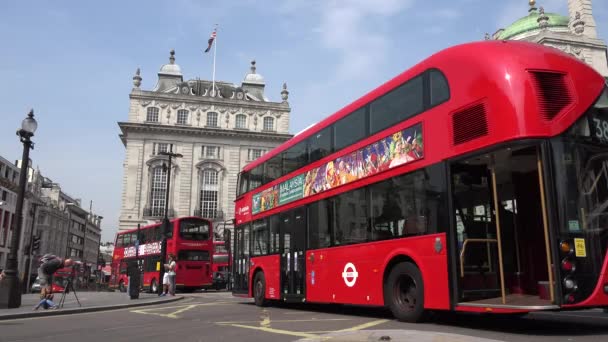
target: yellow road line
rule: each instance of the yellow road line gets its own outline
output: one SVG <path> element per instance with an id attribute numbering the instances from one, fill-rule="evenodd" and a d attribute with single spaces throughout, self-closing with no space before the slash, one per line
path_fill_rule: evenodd
<path id="1" fill-rule="evenodd" d="M 314 318 L 312 319 L 288 320 L 275 320 L 271 322 L 275 323 L 279 323 L 300 322 L 308 322 L 329 321 L 349 321 L 353 319 L 342 318 L 328 319 L 322 319 Z M 223 325 L 227 325 L 243 323 L 259 323 L 259 321 L 227 321 L 223 322 L 214 322 L 217 324 Z"/>
<path id="2" fill-rule="evenodd" d="M 250 329 L 263 331 L 271 333 L 288 335 L 295 336 L 311 338 L 319 338 L 319 336 L 314 334 L 311 334 L 303 332 L 291 331 L 266 327 L 260 327 L 250 326 L 238 324 L 228 324 L 231 326 Z"/>
<path id="3" fill-rule="evenodd" d="M 196 307 L 196 305 L 191 305 L 176 311 L 167 315 L 167 317 L 176 319 L 180 318 L 176 315 L 182 312 L 184 312 L 191 309 Z"/>
<path id="4" fill-rule="evenodd" d="M 382 320 L 378 320 L 369 322 L 355 326 L 350 328 L 335 331 L 338 332 L 357 331 L 384 323 L 389 321 L 390 320 L 383 319 Z"/>
<path id="5" fill-rule="evenodd" d="M 262 319 L 260 323 L 260 326 L 265 327 L 270 327 L 271 320 L 270 319 L 270 315 L 266 309 L 263 309 L 261 316 Z"/>

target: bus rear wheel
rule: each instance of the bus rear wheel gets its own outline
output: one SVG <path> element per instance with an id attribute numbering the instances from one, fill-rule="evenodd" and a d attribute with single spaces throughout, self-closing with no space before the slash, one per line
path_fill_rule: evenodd
<path id="1" fill-rule="evenodd" d="M 123 280 L 122 279 L 119 283 L 119 291 L 124 293 L 127 290 L 125 284 Z"/>
<path id="2" fill-rule="evenodd" d="M 150 286 L 150 293 L 157 293 L 158 288 L 157 286 L 156 279 L 152 279 Z"/>
<path id="3" fill-rule="evenodd" d="M 397 319 L 404 322 L 420 322 L 424 317 L 424 288 L 421 274 L 417 266 L 410 262 L 401 262 L 394 266 L 391 271 L 384 286 L 384 291 L 385 303 Z"/>
<path id="4" fill-rule="evenodd" d="M 265 298 L 265 285 L 266 287 L 265 278 L 263 272 L 258 272 L 254 278 L 253 291 L 254 298 L 256 306 L 258 306 L 262 307 L 267 305 L 267 302 Z"/>

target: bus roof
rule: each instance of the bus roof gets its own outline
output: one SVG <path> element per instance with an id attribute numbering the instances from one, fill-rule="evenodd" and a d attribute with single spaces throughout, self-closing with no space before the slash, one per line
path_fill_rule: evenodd
<path id="1" fill-rule="evenodd" d="M 521 55 L 536 55 L 540 49 L 555 54 L 566 54 L 556 49 L 535 43 L 516 41 L 502 41 L 492 40 L 461 44 L 447 48 L 436 53 L 381 85 L 329 116 L 301 131 L 294 137 L 243 167 L 243 172 L 247 172 L 253 169 L 293 146 L 309 138 L 314 134 L 331 125 L 338 120 L 365 105 L 425 71 L 431 69 L 438 69 L 445 73 L 444 69 L 458 67 L 460 61 L 466 60 L 469 65 L 474 64 L 480 73 L 499 66 L 503 72 L 507 67 L 520 65 L 528 61 Z M 451 87 L 458 80 L 450 79 L 449 73 L 445 75 Z"/>
<path id="2" fill-rule="evenodd" d="M 213 222 L 205 218 L 194 216 L 188 216 L 186 217 L 182 217 L 171 219 L 170 222 L 173 223 L 177 220 L 190 219 L 197 219 L 206 221 L 211 225 L 212 223 Z M 162 225 L 162 222 L 158 222 L 160 223 L 156 223 L 140 227 L 140 230 L 153 228 Z M 137 228 L 126 230 L 125 230 L 117 232 L 117 235 L 121 235 L 130 233 L 137 232 Z"/>

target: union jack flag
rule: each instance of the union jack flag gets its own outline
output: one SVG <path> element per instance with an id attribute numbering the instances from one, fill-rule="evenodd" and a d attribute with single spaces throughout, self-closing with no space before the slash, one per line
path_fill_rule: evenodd
<path id="1" fill-rule="evenodd" d="M 217 34 L 217 33 L 215 28 L 211 35 L 208 41 L 208 46 L 206 50 L 204 51 L 205 53 L 209 52 L 215 39 Z"/>

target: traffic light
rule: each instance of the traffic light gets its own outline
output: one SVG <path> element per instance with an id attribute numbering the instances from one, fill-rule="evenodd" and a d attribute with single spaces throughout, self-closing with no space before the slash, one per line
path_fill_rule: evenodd
<path id="1" fill-rule="evenodd" d="M 38 251 L 40 247 L 40 242 L 41 238 L 39 236 L 35 236 L 33 239 L 33 242 L 32 251 Z"/>

